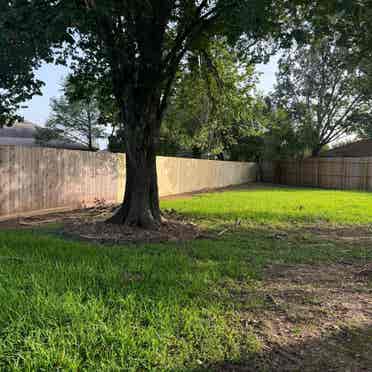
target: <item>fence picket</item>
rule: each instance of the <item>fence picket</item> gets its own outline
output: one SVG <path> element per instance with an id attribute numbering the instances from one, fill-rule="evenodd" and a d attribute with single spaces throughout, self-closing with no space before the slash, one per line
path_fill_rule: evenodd
<path id="1" fill-rule="evenodd" d="M 35 211 L 52 210 L 59 208 L 71 208 L 94 203 L 94 199 L 103 199 L 108 202 L 117 202 L 122 200 L 123 190 L 125 186 L 125 158 L 123 154 L 99 153 L 46 148 L 11 146 L 0 146 L 0 219 Z M 168 157 L 157 157 L 159 190 L 161 195 L 174 195 L 174 194 L 255 182 L 257 168 L 255 163 L 229 162 Z"/>
<path id="2" fill-rule="evenodd" d="M 308 186 L 324 188 L 347 189 L 355 189 L 370 190 L 370 173 L 371 158 L 309 158 L 301 161 L 291 160 L 276 162 L 278 170 L 280 168 L 280 177 L 270 177 L 270 175 L 263 175 L 266 182 L 275 182 L 281 184 L 296 184 L 300 186 Z"/>

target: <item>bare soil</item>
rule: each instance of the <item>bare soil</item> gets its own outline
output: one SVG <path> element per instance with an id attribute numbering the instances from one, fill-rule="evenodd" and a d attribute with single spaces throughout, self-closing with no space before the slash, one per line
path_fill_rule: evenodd
<path id="1" fill-rule="evenodd" d="M 104 221 L 111 215 L 117 206 L 99 202 L 95 207 L 77 210 L 16 219 L 0 222 L 0 229 L 32 229 L 49 226 L 54 227 L 65 236 L 82 240 L 98 243 L 116 244 L 121 243 L 151 243 L 170 241 L 184 241 L 202 238 L 211 237 L 210 233 L 208 234 L 195 224 L 178 215 L 175 211 L 171 210 L 163 212 L 164 221 L 156 230 L 146 230 L 138 228 L 121 225 L 108 224 Z"/>
<path id="2" fill-rule="evenodd" d="M 354 225 L 339 227 L 341 226 L 331 226 L 324 224 L 321 226 L 311 226 L 305 229 L 306 231 L 321 238 L 330 240 L 341 241 L 349 243 L 354 243 L 352 242 L 361 243 L 365 243 L 372 242 L 372 225 Z"/>
<path id="3" fill-rule="evenodd" d="M 248 290 L 231 290 L 231 300 L 239 303 L 239 313 L 242 329 L 259 335 L 263 348 L 258 354 L 247 360 L 206 366 L 206 370 L 211 371 L 346 371 L 354 372 L 372 371 L 372 264 L 361 265 L 353 262 L 326 264 L 277 264 L 266 267 L 263 279 L 256 292 Z M 212 237 L 198 226 L 180 216 L 174 211 L 167 211 L 165 216 L 167 220 L 159 229 L 151 232 L 140 229 L 106 224 L 104 220 L 112 213 L 116 206 L 99 203 L 93 208 L 0 222 L 0 229 L 9 228 L 35 228 L 57 224 L 63 234 L 80 239 L 102 243 L 181 241 L 206 237 Z M 341 246 L 354 244 L 372 247 L 372 226 L 334 226 L 323 224 L 308 226 L 298 226 L 295 231 L 277 230 L 266 231 L 272 239 L 283 240 L 310 240 L 316 242 L 320 240 L 340 242 Z M 264 305 L 255 309 L 250 306 L 254 297 L 261 299 Z"/>
<path id="4" fill-rule="evenodd" d="M 224 363 L 220 365 L 209 366 L 210 370 L 221 371 L 372 371 L 372 281 L 366 276 L 361 274 L 365 270 L 365 266 L 336 264 L 326 265 L 274 265 L 267 268 L 260 292 L 267 304 L 263 310 L 242 312 L 243 326 L 259 334 L 263 345 L 263 350 L 252 359 L 241 363 Z M 238 300 L 244 302 L 244 297 Z"/>
<path id="5" fill-rule="evenodd" d="M 136 227 L 132 227 L 124 225 L 119 225 L 109 224 L 102 220 L 96 220 L 94 219 L 82 221 L 76 221 L 65 223 L 62 230 L 65 235 L 88 241 L 92 241 L 96 243 L 112 244 L 129 243 L 153 243 L 170 241 L 177 242 L 203 238 L 208 237 L 207 233 L 203 231 L 196 225 L 190 222 L 181 219 L 177 220 L 172 216 L 154 230 L 146 230 Z"/>

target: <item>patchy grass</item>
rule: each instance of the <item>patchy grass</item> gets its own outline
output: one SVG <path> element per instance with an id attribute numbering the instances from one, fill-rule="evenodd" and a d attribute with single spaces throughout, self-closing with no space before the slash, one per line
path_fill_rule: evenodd
<path id="1" fill-rule="evenodd" d="M 213 227 L 230 226 L 218 239 L 121 246 L 102 246 L 62 239 L 45 230 L 25 231 L 0 231 L 0 370 L 70 370 L 74 371 L 157 370 L 297 370 L 361 370 L 371 368 L 372 286 L 368 278 L 358 276 L 358 272 L 372 260 L 372 248 L 367 224 L 372 213 L 372 198 L 369 194 L 315 190 L 260 188 L 196 196 L 191 198 L 162 201 L 163 208 L 171 208 Z M 339 230 L 346 237 L 350 230 L 354 240 L 337 239 Z M 236 219 L 243 219 L 241 226 L 235 226 Z M 361 231 L 366 239 L 357 238 Z"/>

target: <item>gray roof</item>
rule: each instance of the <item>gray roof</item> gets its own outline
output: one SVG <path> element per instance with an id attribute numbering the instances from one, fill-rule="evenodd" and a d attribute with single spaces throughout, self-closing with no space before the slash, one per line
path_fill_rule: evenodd
<path id="1" fill-rule="evenodd" d="M 0 128 L 0 138 L 33 138 L 34 134 L 36 131 L 38 126 L 30 122 L 26 121 L 22 122 L 18 122 L 13 125 L 14 126 Z"/>
<path id="2" fill-rule="evenodd" d="M 324 157 L 372 157 L 372 140 L 363 140 L 351 143 L 324 152 L 319 156 Z"/>
<path id="3" fill-rule="evenodd" d="M 0 128 L 0 145 L 19 145 L 33 147 L 40 146 L 40 144 L 36 143 L 34 136 L 39 126 L 28 121 L 14 123 L 13 127 L 6 127 Z M 83 150 L 87 150 L 86 146 L 80 144 L 66 139 L 62 141 L 60 140 L 54 140 L 50 141 L 43 146 L 49 147 L 69 149 Z"/>

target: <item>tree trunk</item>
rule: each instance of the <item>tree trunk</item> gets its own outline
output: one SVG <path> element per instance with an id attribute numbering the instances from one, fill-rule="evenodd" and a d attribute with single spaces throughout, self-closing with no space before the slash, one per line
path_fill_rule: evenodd
<path id="1" fill-rule="evenodd" d="M 202 152 L 200 148 L 196 146 L 193 146 L 192 149 L 192 157 L 195 158 L 200 159 L 202 154 Z"/>
<path id="2" fill-rule="evenodd" d="M 320 145 L 318 145 L 312 149 L 312 157 L 318 157 L 322 148 L 322 146 Z"/>
<path id="3" fill-rule="evenodd" d="M 157 181 L 156 164 L 155 153 L 147 157 L 146 150 L 138 152 L 134 159 L 129 159 L 127 153 L 126 164 L 126 182 L 125 193 L 123 203 L 119 209 L 107 222 L 112 223 L 143 227 L 144 228 L 156 228 L 161 223 L 161 217 L 159 205 L 159 199 Z"/>
<path id="4" fill-rule="evenodd" d="M 93 147 L 92 132 L 91 116 L 89 110 L 87 111 L 88 129 L 88 149 L 91 151 L 93 151 Z"/>
<path id="5" fill-rule="evenodd" d="M 221 161 L 225 160 L 224 154 L 225 153 L 221 152 L 217 154 L 217 159 L 219 160 L 223 160 Z"/>
<path id="6" fill-rule="evenodd" d="M 121 117 L 123 125 L 122 134 L 125 146 L 126 160 L 126 185 L 123 203 L 116 213 L 106 222 L 140 227 L 148 229 L 159 227 L 161 220 L 156 165 L 156 151 L 159 141 L 161 120 L 167 103 L 167 98 L 172 81 L 177 71 L 177 62 L 171 72 L 165 75 L 163 58 L 164 44 L 164 37 L 169 7 L 165 6 L 164 23 L 159 22 L 155 18 L 142 16 L 138 18 L 151 29 L 155 29 L 153 33 L 144 33 L 138 41 L 138 52 L 127 55 L 125 51 L 115 49 L 111 56 L 112 60 L 112 81 L 114 94 L 121 111 Z M 107 43 L 111 46 L 111 35 Z"/>
<path id="7" fill-rule="evenodd" d="M 108 223 L 123 224 L 151 229 L 159 226 L 161 222 L 161 216 L 159 204 L 159 197 L 157 180 L 156 161 L 156 143 L 158 142 L 160 125 L 160 119 L 157 113 L 158 106 L 151 101 L 148 105 L 135 112 L 133 116 L 135 121 L 129 122 L 125 129 L 126 155 L 126 182 L 124 199 L 122 205 L 114 215 L 107 221 Z"/>
<path id="8" fill-rule="evenodd" d="M 259 156 L 256 156 L 255 159 L 255 161 L 257 165 L 257 171 L 258 169 L 256 181 L 259 182 L 263 182 L 264 176 L 263 165 L 261 160 Z"/>

